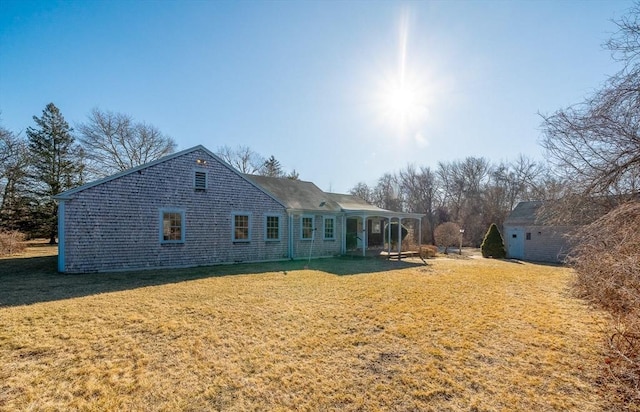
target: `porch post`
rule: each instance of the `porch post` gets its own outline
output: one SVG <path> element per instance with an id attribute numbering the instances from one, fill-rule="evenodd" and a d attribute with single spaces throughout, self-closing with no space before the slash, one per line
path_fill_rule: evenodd
<path id="1" fill-rule="evenodd" d="M 367 226 L 367 220 L 366 215 L 363 215 L 362 218 L 362 256 L 366 258 L 367 238 L 367 230 L 366 232 Z"/>
<path id="2" fill-rule="evenodd" d="M 401 221 L 402 221 L 401 217 L 398 217 L 398 255 L 399 253 L 398 260 L 402 259 L 401 258 L 401 251 L 402 243 L 401 245 L 402 240 L 401 233 L 402 226 Z"/>
<path id="3" fill-rule="evenodd" d="M 391 230 L 392 229 L 391 224 L 391 217 L 388 217 L 388 227 L 387 225 L 388 231 L 387 241 L 388 245 L 388 256 L 390 259 L 391 247 L 391 241 L 392 237 Z"/>
<path id="4" fill-rule="evenodd" d="M 346 217 L 343 213 L 342 217 L 341 238 L 341 254 L 346 254 Z"/>
<path id="5" fill-rule="evenodd" d="M 418 227 L 419 231 L 418 242 L 419 249 L 418 251 L 419 253 L 421 252 L 420 248 L 421 250 L 421 219 L 423 218 L 418 218 Z"/>

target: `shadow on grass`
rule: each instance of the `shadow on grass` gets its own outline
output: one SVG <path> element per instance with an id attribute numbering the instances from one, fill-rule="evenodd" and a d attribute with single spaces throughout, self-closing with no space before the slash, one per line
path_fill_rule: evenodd
<path id="1" fill-rule="evenodd" d="M 26 305 L 138 288 L 150 286 L 154 286 L 212 277 L 280 272 L 284 273 L 307 269 L 340 276 L 356 275 L 421 266 L 425 264 L 405 261 L 392 261 L 373 258 L 362 258 L 340 257 L 324 259 L 286 261 L 262 263 L 253 263 L 207 266 L 178 269 L 162 269 L 107 273 L 75 274 L 61 274 L 57 272 L 57 256 L 13 258 L 0 260 L 0 307 Z"/>

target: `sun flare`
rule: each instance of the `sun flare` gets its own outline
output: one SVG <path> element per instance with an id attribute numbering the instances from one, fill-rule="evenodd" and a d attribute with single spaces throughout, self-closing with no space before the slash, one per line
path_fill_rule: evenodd
<path id="1" fill-rule="evenodd" d="M 421 88 L 417 83 L 411 84 L 404 82 L 394 82 L 390 81 L 384 88 L 380 96 L 383 116 L 392 124 L 401 128 L 410 126 L 423 119 L 426 112 L 426 106 L 422 97 Z"/>
<path id="2" fill-rule="evenodd" d="M 377 102 L 381 116 L 387 125 L 403 134 L 414 131 L 426 120 L 427 110 L 427 91 L 420 75 L 407 64 L 409 29 L 409 14 L 405 11 L 400 22 L 397 69 L 387 73 L 378 87 L 378 93 Z"/>

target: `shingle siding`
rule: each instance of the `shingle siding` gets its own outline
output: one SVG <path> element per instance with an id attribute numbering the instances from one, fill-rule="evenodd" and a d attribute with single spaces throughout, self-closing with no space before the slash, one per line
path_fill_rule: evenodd
<path id="1" fill-rule="evenodd" d="M 72 199 L 65 201 L 64 223 L 65 227 L 65 251 L 64 268 L 66 272 L 91 272 L 146 268 L 191 266 L 235 262 L 286 259 L 288 255 L 286 213 L 282 205 L 205 151 L 195 150 L 75 193 Z M 186 229 L 184 243 L 161 244 L 161 213 L 163 209 L 184 210 Z M 251 211 L 251 242 L 237 243 L 232 242 L 232 211 Z M 264 217 L 266 213 L 282 215 L 280 241 L 265 241 Z M 206 191 L 197 191 L 194 187 L 194 172 L 205 169 L 208 174 Z M 206 164 L 196 164 L 197 159 L 206 160 Z"/>
<path id="2" fill-rule="evenodd" d="M 504 232 L 508 233 L 510 228 L 518 228 L 522 230 L 523 238 L 523 259 L 528 261 L 549 262 L 557 263 L 563 262 L 571 246 L 569 234 L 576 228 L 569 226 L 532 225 L 505 225 Z M 509 251 L 509 242 L 513 240 L 507 236 L 505 239 L 505 245 Z M 530 239 L 527 239 L 527 234 L 530 234 Z"/>
<path id="3" fill-rule="evenodd" d="M 293 258 L 324 257 L 341 255 L 341 245 L 342 219 L 340 215 L 330 214 L 326 215 L 314 214 L 293 214 L 293 226 L 292 230 L 293 238 Z M 313 240 L 301 238 L 301 222 L 303 217 L 314 217 L 315 236 Z M 335 217 L 335 239 L 324 239 L 323 217 Z"/>

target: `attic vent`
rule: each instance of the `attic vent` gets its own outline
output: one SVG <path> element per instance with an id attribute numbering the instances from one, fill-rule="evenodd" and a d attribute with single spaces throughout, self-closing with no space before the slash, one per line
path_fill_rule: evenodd
<path id="1" fill-rule="evenodd" d="M 195 190 L 198 191 L 202 191 L 206 190 L 207 180 L 207 173 L 205 172 L 199 171 L 195 171 L 194 184 Z"/>

